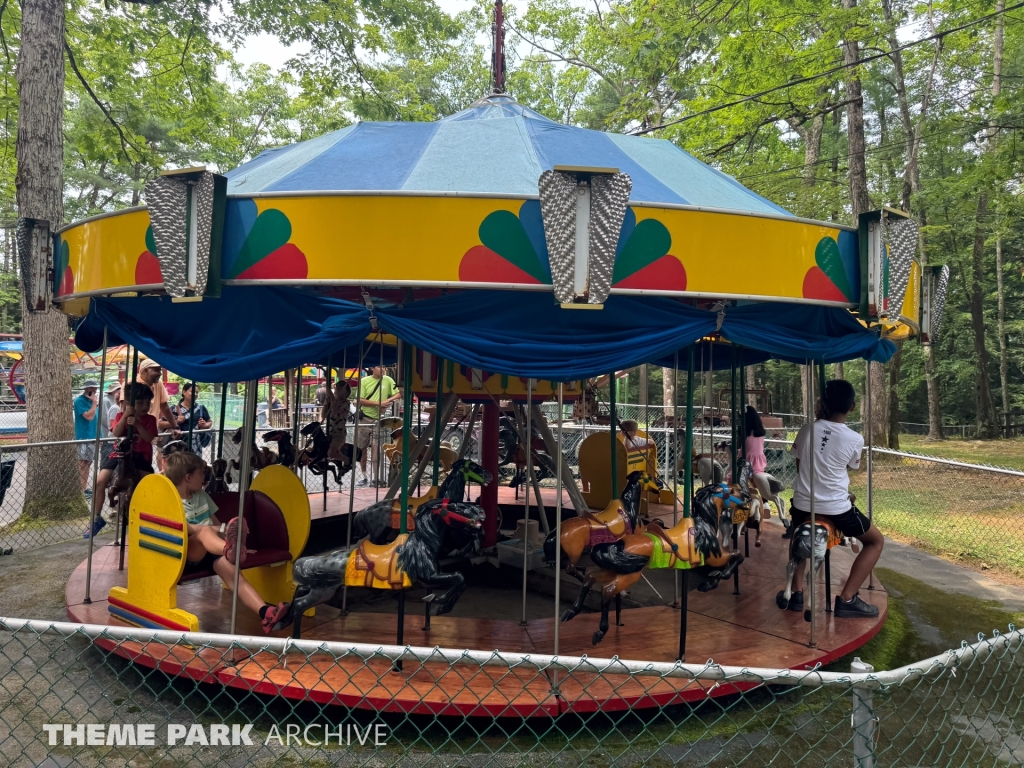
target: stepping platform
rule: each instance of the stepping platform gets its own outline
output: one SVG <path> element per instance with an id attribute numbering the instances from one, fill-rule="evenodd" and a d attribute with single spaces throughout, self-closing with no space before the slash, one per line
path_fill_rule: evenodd
<path id="1" fill-rule="evenodd" d="M 610 711 L 661 706 L 735 693 L 736 687 L 669 679 L 576 673 L 553 680 L 550 672 L 405 661 L 402 672 L 393 672 L 387 659 L 336 659 L 327 655 L 290 654 L 286 660 L 270 652 L 228 657 L 225 651 L 97 640 L 98 645 L 140 664 L 207 683 L 245 689 L 263 694 L 362 709 L 471 716 L 554 716 L 566 712 Z M 741 595 L 733 595 L 731 581 L 708 593 L 690 592 L 686 662 L 805 670 L 834 660 L 863 645 L 881 629 L 887 614 L 887 594 L 876 580 L 874 590 L 861 589 L 861 597 L 880 608 L 878 619 L 837 619 L 825 611 L 823 568 L 817 595 L 817 648 L 808 647 L 810 627 L 801 614 L 777 609 L 774 596 L 784 585 L 786 545 L 778 525 L 766 525 L 760 548 L 753 549 L 741 569 Z M 424 632 L 418 601 L 409 601 L 405 625 L 405 643 L 416 646 L 551 654 L 555 619 L 537 619 L 519 626 L 520 594 L 509 592 L 506 619 L 434 616 L 430 632 Z M 623 610 L 623 627 L 612 626 L 600 646 L 590 644 L 599 616 L 586 611 L 560 627 L 560 653 L 564 655 L 673 662 L 678 650 L 679 611 L 665 605 Z M 93 553 L 93 603 L 84 605 L 86 562 L 77 567 L 66 587 L 67 614 L 75 622 L 128 627 L 109 612 L 105 597 L 111 587 L 125 584 L 127 571 L 117 571 L 117 548 L 107 545 Z M 335 608 L 320 606 L 303 624 L 303 639 L 392 644 L 396 637 L 396 615 L 386 613 L 353 612 L 344 617 Z M 177 606 L 198 616 L 204 631 L 225 633 L 229 630 L 231 594 L 215 577 L 179 585 Z M 832 549 L 833 596 L 845 580 L 853 555 L 847 547 Z M 263 636 L 258 617 L 239 606 L 237 631 L 240 635 Z M 575 598 L 575 591 L 563 581 L 563 598 Z"/>

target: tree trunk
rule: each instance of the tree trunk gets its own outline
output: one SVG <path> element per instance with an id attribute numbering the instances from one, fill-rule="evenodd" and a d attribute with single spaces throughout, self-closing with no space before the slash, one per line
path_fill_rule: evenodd
<path id="1" fill-rule="evenodd" d="M 941 405 L 939 385 L 936 377 L 934 345 L 930 344 L 925 347 L 925 371 L 927 390 L 929 421 L 929 431 L 927 439 L 931 441 L 943 440 Z"/>
<path id="2" fill-rule="evenodd" d="M 673 406 L 676 400 L 674 375 L 676 369 L 668 367 L 662 367 L 662 380 L 663 402 L 664 406 L 669 409 Z M 666 415 L 672 412 L 666 409 Z"/>
<path id="3" fill-rule="evenodd" d="M 871 419 L 872 428 L 872 444 L 877 446 L 886 447 L 888 443 L 887 437 L 888 415 L 886 392 L 887 377 L 884 365 L 880 363 L 869 363 L 868 368 L 868 374 L 871 378 L 872 401 L 870 413 L 864 416 L 862 411 L 863 420 Z M 867 434 L 867 424 L 862 425 L 863 434 Z"/>
<path id="4" fill-rule="evenodd" d="M 648 370 L 648 366 L 645 364 L 639 367 L 638 405 L 643 406 L 648 405 L 648 391 L 649 385 Z"/>
<path id="5" fill-rule="evenodd" d="M 987 192 L 983 192 L 979 197 L 975 226 L 975 233 L 972 257 L 972 270 L 970 308 L 976 367 L 976 421 L 978 437 L 984 439 L 996 437 L 998 433 L 996 421 L 989 374 L 989 357 L 985 342 L 984 295 L 984 264 L 985 222 L 989 209 Z"/>
<path id="6" fill-rule="evenodd" d="M 1002 411 L 1004 419 L 1010 411 L 1008 383 L 1008 356 L 1007 339 L 1005 329 L 1005 297 L 1003 273 L 1003 266 L 1002 243 L 1001 239 L 996 239 L 996 246 L 997 310 L 997 330 L 999 342 L 999 360 L 1001 397 Z"/>
<path id="7" fill-rule="evenodd" d="M 844 362 L 839 362 L 834 365 L 833 375 L 833 379 L 840 380 L 844 378 Z"/>
<path id="8" fill-rule="evenodd" d="M 17 71 L 19 90 L 19 114 L 16 153 L 18 169 L 16 177 L 18 216 L 49 220 L 52 232 L 60 226 L 63 216 L 63 147 L 62 124 L 64 73 L 64 3 L 60 0 L 22 0 L 21 46 Z M 56 309 L 30 315 L 23 307 L 23 321 L 27 406 L 27 436 L 29 442 L 73 440 L 69 355 L 69 327 L 67 317 Z M 88 515 L 79 478 L 75 445 L 32 449 L 28 454 L 24 515 L 58 520 Z"/>
<path id="9" fill-rule="evenodd" d="M 888 447 L 893 450 L 899 450 L 899 419 L 900 413 L 899 384 L 901 373 L 901 364 L 903 348 L 903 341 L 898 341 L 897 346 L 897 351 L 889 363 L 889 371 L 887 409 L 888 438 L 887 443 Z"/>
<path id="10" fill-rule="evenodd" d="M 755 374 L 755 366 L 749 364 L 745 369 L 745 381 L 744 385 L 747 390 L 757 389 L 756 377 Z M 755 395 L 748 395 L 747 400 L 747 404 L 753 405 L 756 409 L 757 406 Z M 767 402 L 764 406 L 767 407 Z"/>

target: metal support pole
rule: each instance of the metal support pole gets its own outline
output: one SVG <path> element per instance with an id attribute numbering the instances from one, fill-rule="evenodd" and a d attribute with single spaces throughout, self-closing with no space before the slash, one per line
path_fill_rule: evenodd
<path id="1" fill-rule="evenodd" d="M 673 377 L 673 384 L 672 388 L 673 398 L 672 408 L 673 460 L 676 466 L 676 470 L 673 474 L 673 526 L 677 525 L 679 504 L 678 493 L 678 396 L 678 376 L 679 358 L 678 350 L 674 354 Z M 673 606 L 681 606 L 686 604 L 686 599 L 679 596 L 686 585 L 680 583 L 680 577 L 677 570 L 674 580 L 674 595 Z M 685 645 L 685 617 L 681 621 L 681 650 Z M 684 479 L 684 488 L 687 487 Z"/>
<path id="2" fill-rule="evenodd" d="M 410 343 L 402 341 L 403 379 L 403 431 L 405 436 L 402 446 L 402 464 L 400 468 L 402 479 L 400 506 L 401 512 L 399 534 L 404 534 L 408 532 L 409 492 L 409 469 L 410 439 L 412 432 L 412 407 L 413 403 L 412 382 L 413 349 Z M 396 644 L 400 646 L 404 643 L 405 588 L 399 592 L 398 621 Z M 402 670 L 401 662 L 396 662 L 396 668 Z"/>
<path id="3" fill-rule="evenodd" d="M 868 521 L 873 523 L 873 431 L 871 379 L 870 370 L 870 360 L 865 363 L 865 401 L 861 416 L 864 427 L 866 447 L 866 505 Z M 874 590 L 873 569 L 869 574 L 868 590 Z"/>
<path id="4" fill-rule="evenodd" d="M 619 498 L 617 470 L 617 434 L 616 401 L 616 385 L 615 372 L 613 371 L 609 377 L 610 428 L 610 465 L 611 501 Z M 559 438 L 559 446 L 562 442 Z M 561 419 L 561 413 L 558 418 Z"/>
<path id="5" fill-rule="evenodd" d="M 332 356 L 329 354 L 326 376 L 327 397 L 332 399 L 334 390 L 333 383 L 333 379 Z M 326 512 L 327 503 L 328 481 L 328 472 L 327 468 L 329 461 L 325 460 L 325 464 L 323 473 L 322 508 Z M 325 430 L 329 440 L 330 439 L 331 429 L 331 413 L 329 408 L 326 413 L 325 424 Z"/>
<path id="6" fill-rule="evenodd" d="M 217 454 L 218 459 L 223 458 L 223 448 L 227 398 L 227 389 L 228 385 L 226 382 L 221 384 L 222 389 L 221 396 L 221 408 L 219 422 L 219 430 Z"/>
<path id="7" fill-rule="evenodd" d="M 300 364 L 296 369 L 296 382 L 294 400 L 292 431 L 292 441 L 293 445 L 298 445 L 301 413 L 302 375 L 303 366 Z M 297 474 L 299 470 L 297 466 L 295 470 Z"/>
<path id="8" fill-rule="evenodd" d="M 737 385 L 737 373 L 738 351 L 735 345 L 731 345 L 730 385 L 730 402 L 731 450 L 730 485 L 738 485 L 739 478 L 738 463 Z M 733 577 L 734 585 L 734 595 L 740 595 L 739 578 L 739 568 L 735 568 Z M 732 527 L 732 536 L 733 550 L 738 552 L 738 530 L 735 523 Z"/>
<path id="9" fill-rule="evenodd" d="M 435 411 L 434 417 L 435 423 L 433 446 L 432 477 L 432 486 L 439 486 L 440 449 L 440 445 L 443 427 L 441 417 L 443 386 L 443 367 L 444 361 L 438 358 L 435 358 L 437 366 L 437 381 Z"/>
<path id="10" fill-rule="evenodd" d="M 687 470 L 684 476 L 683 518 L 688 518 L 692 516 L 693 477 L 689 462 L 693 447 L 693 426 L 694 422 L 693 415 L 695 353 L 695 348 L 691 345 L 688 356 L 686 406 L 686 432 L 684 449 L 687 463 Z M 676 362 L 678 368 L 678 352 Z"/>
<path id="11" fill-rule="evenodd" d="M 853 730 L 853 768 L 875 768 L 875 732 L 877 721 L 873 708 L 873 690 L 868 687 L 853 687 L 851 691 L 852 699 L 852 712 L 851 723 Z M 862 661 L 856 656 L 851 664 L 851 674 L 858 675 L 874 672 L 874 667 Z"/>
<path id="12" fill-rule="evenodd" d="M 197 383 L 193 381 L 190 383 L 186 382 L 186 387 L 191 387 L 191 400 L 189 414 L 188 450 L 194 452 L 193 441 L 195 414 L 195 409 L 197 397 Z"/>
<path id="13" fill-rule="evenodd" d="M 816 523 L 815 484 L 815 464 L 816 446 L 814 408 L 814 393 L 815 387 L 814 362 L 810 360 L 806 363 L 811 367 L 808 373 L 807 422 L 809 429 L 806 443 L 808 452 L 808 466 L 809 508 L 811 531 L 811 555 L 809 561 L 809 568 L 807 596 L 811 628 L 810 629 L 809 647 L 817 647 L 816 638 L 816 592 L 815 549 L 813 545 L 815 538 Z"/>
<path id="14" fill-rule="evenodd" d="M 560 612 L 561 560 L 561 547 L 557 545 L 555 563 L 555 612 L 553 650 L 553 654 L 557 656 L 559 649 L 559 634 L 561 617 Z M 556 465 L 556 503 L 555 542 L 560 541 L 562 514 L 562 470 L 563 462 L 559 461 Z M 563 440 L 563 384 L 559 382 L 558 389 L 557 438 L 557 444 L 561 447 Z"/>
<path id="15" fill-rule="evenodd" d="M 359 463 L 358 458 L 358 438 L 360 422 L 360 410 L 358 402 L 358 395 L 361 385 L 363 358 L 363 341 L 361 341 L 359 358 L 357 370 L 356 394 L 356 418 L 353 427 L 353 435 L 351 459 L 352 463 L 349 471 L 350 479 L 350 485 L 346 543 L 346 548 L 351 546 L 352 529 L 354 512 L 354 498 L 356 486 L 356 474 Z M 343 586 L 342 613 L 347 614 L 347 583 Z"/>
<path id="16" fill-rule="evenodd" d="M 374 447 L 374 464 L 372 468 L 374 473 L 375 503 L 380 501 L 380 487 L 383 481 L 382 428 L 381 424 L 384 409 L 382 405 L 383 397 L 382 391 L 383 387 L 382 382 L 384 374 L 384 349 L 383 336 L 380 332 L 378 336 L 379 352 L 379 363 L 382 378 L 377 393 L 378 400 L 377 411 L 376 437 Z M 409 440 L 409 432 L 406 430 L 403 436 L 403 444 Z"/>
<path id="17" fill-rule="evenodd" d="M 525 421 L 525 437 L 526 475 L 523 526 L 523 549 L 522 605 L 521 626 L 527 626 L 527 580 L 529 556 L 528 524 L 530 519 L 530 495 L 532 480 L 532 398 L 533 378 L 528 378 L 526 383 L 527 389 L 527 395 Z M 543 503 L 538 493 L 538 504 Z M 556 573 L 556 578 L 560 578 L 560 574 Z"/>
<path id="18" fill-rule="evenodd" d="M 251 450 L 255 437 L 255 432 L 258 382 L 253 380 L 246 383 L 242 438 L 240 449 L 239 498 L 238 508 L 239 532 L 244 522 L 244 515 L 246 496 L 249 489 L 251 474 L 250 462 L 251 458 Z M 235 556 L 230 625 L 230 634 L 235 634 L 237 610 L 241 547 L 237 546 Z"/>
<path id="19" fill-rule="evenodd" d="M 126 498 L 123 493 L 119 499 L 119 507 L 117 511 L 116 538 L 115 542 L 119 544 L 119 571 L 124 569 L 125 552 L 127 537 L 127 517 Z M 133 408 L 135 404 L 134 387 L 138 374 L 138 349 L 136 346 L 133 350 L 131 380 L 127 385 L 129 392 L 128 403 Z M 134 425 L 128 425 L 126 432 L 129 453 L 126 460 L 133 461 L 131 454 L 134 444 Z"/>
<path id="20" fill-rule="evenodd" d="M 86 587 L 84 603 L 91 604 L 91 574 L 95 535 L 95 523 L 97 512 L 97 502 L 102 508 L 103 498 L 96 491 L 100 460 L 101 444 L 100 440 L 101 408 L 105 409 L 104 396 L 105 378 L 107 361 L 108 329 L 104 326 L 100 379 L 96 410 L 94 417 L 96 426 L 92 480 L 93 496 L 91 502 L 89 546 L 87 564 Z"/>

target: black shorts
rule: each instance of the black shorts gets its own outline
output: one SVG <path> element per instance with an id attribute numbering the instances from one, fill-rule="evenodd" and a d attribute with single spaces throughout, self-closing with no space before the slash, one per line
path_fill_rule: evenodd
<path id="1" fill-rule="evenodd" d="M 214 571 L 214 562 L 220 557 L 211 553 L 206 552 L 200 561 L 196 562 L 186 561 L 185 572 L 210 571 Z"/>
<path id="2" fill-rule="evenodd" d="M 151 474 L 153 470 L 152 462 L 141 455 L 137 453 L 132 453 L 131 457 L 137 469 L 141 473 L 147 473 Z M 115 471 L 120 461 L 120 457 L 114 456 L 110 456 L 101 463 L 101 469 L 106 470 Z"/>
<path id="3" fill-rule="evenodd" d="M 849 510 L 843 513 L 831 515 L 816 515 L 816 519 L 827 517 L 839 532 L 848 537 L 858 538 L 867 532 L 871 525 L 870 520 L 853 505 Z M 791 507 L 790 512 L 793 524 L 798 526 L 810 521 L 810 513 Z"/>

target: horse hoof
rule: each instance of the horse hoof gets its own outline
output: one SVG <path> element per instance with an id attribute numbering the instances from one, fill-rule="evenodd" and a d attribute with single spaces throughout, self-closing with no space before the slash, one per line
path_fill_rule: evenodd
<path id="1" fill-rule="evenodd" d="M 598 631 L 593 634 L 592 640 L 592 645 L 597 646 L 602 640 L 605 633 Z"/>
<path id="2" fill-rule="evenodd" d="M 804 611 L 804 621 L 810 623 L 811 621 L 811 612 L 809 609 Z"/>
<path id="3" fill-rule="evenodd" d="M 785 595 L 785 591 L 780 591 L 776 597 L 776 603 L 779 608 L 783 610 L 787 609 L 789 605 L 789 599 Z"/>
<path id="4" fill-rule="evenodd" d="M 761 546 L 761 542 L 758 540 L 755 541 L 755 546 L 756 548 L 760 548 Z"/>
<path id="5" fill-rule="evenodd" d="M 716 578 L 708 580 L 700 584 L 697 588 L 699 592 L 709 592 L 717 588 L 720 580 Z"/>
<path id="6" fill-rule="evenodd" d="M 569 621 L 574 618 L 576 614 L 571 610 L 565 610 L 561 616 L 561 622 L 565 622 Z"/>

